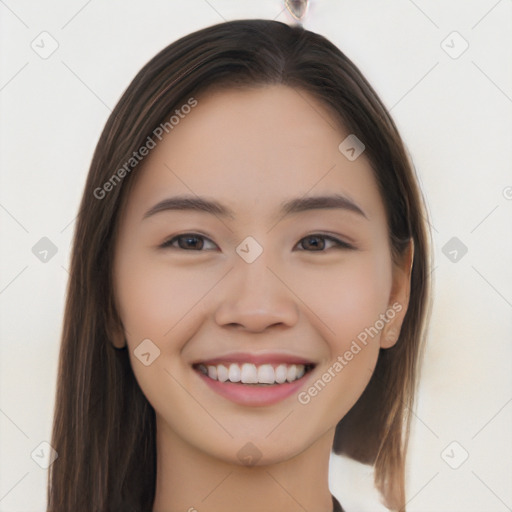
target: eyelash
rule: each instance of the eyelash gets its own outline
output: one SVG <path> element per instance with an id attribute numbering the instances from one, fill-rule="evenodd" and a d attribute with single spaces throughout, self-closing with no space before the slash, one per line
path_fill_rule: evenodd
<path id="1" fill-rule="evenodd" d="M 195 250 L 197 249 L 185 249 L 171 245 L 182 238 L 195 238 L 207 240 L 213 243 L 210 239 L 203 235 L 195 233 L 185 233 L 174 237 L 173 237 L 160 245 L 160 248 L 165 249 L 175 249 L 193 252 L 204 252 L 204 249 Z M 336 245 L 332 248 L 354 250 L 354 246 L 335 237 L 319 233 L 314 233 L 303 238 L 297 243 L 299 243 L 309 238 L 318 238 L 330 241 Z M 322 249 L 320 250 L 311 250 L 313 251 L 302 250 L 305 252 L 326 252 L 327 249 Z"/>

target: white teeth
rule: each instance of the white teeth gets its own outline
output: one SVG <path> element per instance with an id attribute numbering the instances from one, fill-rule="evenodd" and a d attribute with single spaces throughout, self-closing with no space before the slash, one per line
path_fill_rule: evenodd
<path id="1" fill-rule="evenodd" d="M 236 364 L 231 364 L 229 368 L 229 371 L 228 376 L 230 381 L 234 383 L 240 382 L 241 378 L 241 371 L 240 367 Z"/>
<path id="2" fill-rule="evenodd" d="M 229 376 L 228 369 L 223 365 L 218 365 L 217 368 L 217 379 L 221 382 L 225 382 L 228 380 Z"/>
<path id="3" fill-rule="evenodd" d="M 254 364 L 246 363 L 242 365 L 241 374 L 241 382 L 247 384 L 253 383 L 258 383 L 258 372 Z"/>
<path id="4" fill-rule="evenodd" d="M 297 373 L 297 369 L 296 365 L 292 365 L 288 367 L 287 372 L 287 381 L 290 382 L 294 381 L 296 379 Z"/>
<path id="5" fill-rule="evenodd" d="M 241 365 L 232 363 L 227 366 L 222 364 L 205 366 L 201 363 L 198 367 L 199 370 L 210 378 L 222 382 L 230 381 L 234 383 L 253 384 L 268 384 L 266 385 L 281 384 L 297 380 L 303 377 L 306 371 L 305 365 L 301 364 L 295 365 L 280 364 L 275 367 L 271 364 L 264 364 L 257 366 L 251 363 L 244 363 Z"/>
<path id="6" fill-rule="evenodd" d="M 217 379 L 217 367 L 215 366 L 209 366 L 207 367 L 208 371 L 208 376 L 211 378 L 215 380 Z"/>
<path id="7" fill-rule="evenodd" d="M 275 379 L 278 384 L 282 384 L 286 381 L 287 373 L 287 369 L 286 365 L 282 364 L 276 368 L 275 373 Z"/>
<path id="8" fill-rule="evenodd" d="M 268 364 L 264 364 L 258 368 L 258 383 L 271 384 L 275 384 L 275 373 L 272 365 Z"/>

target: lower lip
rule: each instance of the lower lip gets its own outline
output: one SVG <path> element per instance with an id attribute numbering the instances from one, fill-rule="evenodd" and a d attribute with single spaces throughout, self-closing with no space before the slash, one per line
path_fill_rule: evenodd
<path id="1" fill-rule="evenodd" d="M 237 404 L 249 406 L 265 406 L 274 404 L 284 400 L 295 393 L 303 386 L 311 371 L 307 373 L 299 379 L 290 383 L 260 386 L 256 385 L 249 385 L 237 383 L 233 383 L 228 381 L 224 382 L 212 379 L 197 370 L 196 372 L 213 391 Z"/>

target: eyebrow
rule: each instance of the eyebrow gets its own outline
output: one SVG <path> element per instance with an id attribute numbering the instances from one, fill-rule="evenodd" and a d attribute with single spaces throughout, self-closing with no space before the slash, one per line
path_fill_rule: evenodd
<path id="1" fill-rule="evenodd" d="M 184 195 L 164 199 L 153 206 L 144 214 L 143 219 L 147 218 L 160 212 L 178 210 L 201 211 L 217 216 L 234 219 L 236 214 L 231 209 L 217 201 L 196 196 L 188 196 Z M 289 200 L 281 204 L 281 213 L 282 217 L 310 210 L 327 209 L 339 209 L 355 213 L 367 219 L 368 218 L 362 209 L 353 201 L 347 197 L 339 194 L 332 195 L 302 197 Z"/>

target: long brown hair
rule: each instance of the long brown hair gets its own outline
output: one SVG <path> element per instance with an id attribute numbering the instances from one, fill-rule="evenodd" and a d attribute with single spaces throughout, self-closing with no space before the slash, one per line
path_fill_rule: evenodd
<path id="1" fill-rule="evenodd" d="M 428 273 L 427 235 L 423 205 L 415 175 L 396 126 L 378 96 L 354 64 L 326 38 L 299 27 L 268 20 L 241 20 L 223 23 L 194 32 L 169 45 L 146 64 L 125 91 L 105 125 L 94 154 L 79 211 L 75 232 L 60 353 L 52 445 L 59 455 L 49 470 L 47 512 L 147 512 L 152 509 L 156 478 L 155 415 L 134 377 L 126 350 L 116 350 L 111 343 L 112 337 L 122 326 L 114 304 L 112 269 L 116 234 L 122 207 L 138 169 L 134 165 L 117 180 L 111 178 L 145 143 L 159 125 L 190 98 L 208 88 L 282 84 L 307 92 L 324 103 L 349 131 L 365 142 L 365 155 L 371 163 L 386 209 L 393 256 L 399 259 L 412 239 L 414 246 L 410 301 L 398 342 L 393 348 L 381 351 L 374 374 L 360 399 L 337 426 L 333 450 L 375 467 L 375 480 L 389 507 L 405 509 L 404 470 L 410 418 L 427 307 Z"/>

